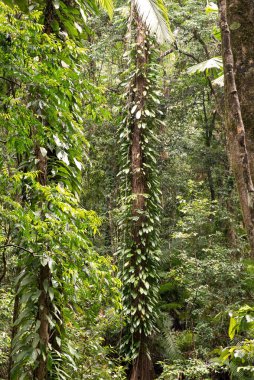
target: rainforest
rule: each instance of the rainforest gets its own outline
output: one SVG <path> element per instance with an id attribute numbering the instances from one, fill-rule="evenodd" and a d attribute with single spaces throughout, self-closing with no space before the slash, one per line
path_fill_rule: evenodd
<path id="1" fill-rule="evenodd" d="M 48 0 L 0 0 L 0 380 L 254 380 L 254 4 L 252 0 Z"/>

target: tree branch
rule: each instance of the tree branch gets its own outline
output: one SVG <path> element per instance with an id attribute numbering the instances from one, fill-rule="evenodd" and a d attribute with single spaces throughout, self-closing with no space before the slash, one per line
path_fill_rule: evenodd
<path id="1" fill-rule="evenodd" d="M 4 80 L 12 84 L 14 84 L 20 87 L 22 86 L 18 83 L 14 81 L 9 79 L 2 76 L 0 76 L 0 79 Z"/>

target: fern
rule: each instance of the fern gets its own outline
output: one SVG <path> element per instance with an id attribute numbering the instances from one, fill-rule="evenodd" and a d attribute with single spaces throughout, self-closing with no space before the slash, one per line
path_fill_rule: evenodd
<path id="1" fill-rule="evenodd" d="M 165 345 L 164 347 L 166 356 L 171 360 L 169 361 L 174 361 L 182 358 L 182 356 L 178 346 L 177 347 L 176 337 L 172 329 L 172 320 L 167 316 L 163 322 L 162 333 L 165 340 Z"/>

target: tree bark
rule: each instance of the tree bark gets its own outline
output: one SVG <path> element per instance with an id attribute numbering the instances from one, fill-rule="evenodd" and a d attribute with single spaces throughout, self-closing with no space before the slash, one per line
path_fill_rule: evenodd
<path id="1" fill-rule="evenodd" d="M 247 149 L 245 126 L 243 120 L 241 107 L 235 79 L 234 68 L 234 60 L 231 45 L 231 35 L 227 19 L 227 0 L 219 0 L 220 17 L 220 21 L 222 36 L 222 48 L 224 68 L 225 84 L 225 110 L 227 137 L 229 145 L 229 150 L 231 165 L 234 174 L 239 195 L 243 218 L 249 241 L 252 255 L 254 256 L 254 190 L 251 176 L 249 155 Z"/>
<path id="2" fill-rule="evenodd" d="M 243 122 L 245 127 L 246 139 L 246 144 L 249 157 L 250 169 L 253 182 L 254 180 L 254 100 L 254 34 L 254 4 L 253 0 L 227 0 L 227 15 L 231 38 L 231 43 L 234 60 L 234 64 L 235 78 L 241 107 Z"/>
<path id="3" fill-rule="evenodd" d="M 146 177 L 144 173 L 144 161 L 142 145 L 142 128 L 140 128 L 140 119 L 135 117 L 131 129 L 131 147 L 130 151 L 131 171 L 131 192 L 133 196 L 132 211 L 132 215 L 134 219 L 132 230 L 133 250 L 132 265 L 135 269 L 135 276 L 139 277 L 140 266 L 138 260 L 141 251 L 145 257 L 147 248 L 142 244 L 141 239 L 140 231 L 145 220 L 145 213 L 146 209 L 145 194 L 147 191 Z M 134 9 L 134 21 L 136 25 L 136 49 L 137 53 L 136 64 L 136 74 L 133 87 L 136 91 L 132 91 L 132 104 L 136 104 L 137 108 L 136 112 L 144 113 L 145 99 L 145 94 L 147 83 L 146 77 L 149 60 L 148 56 L 149 48 L 148 42 L 146 36 L 146 29 L 141 19 Z M 138 356 L 132 363 L 130 371 L 130 380 L 153 380 L 155 377 L 153 365 L 147 349 L 147 338 L 143 332 L 135 333 L 134 341 L 140 343 Z M 133 301 L 136 307 L 140 300 L 138 297 Z M 134 291 L 142 285 L 138 282 L 134 287 Z M 140 310 L 140 320 L 143 320 Z"/>
<path id="4" fill-rule="evenodd" d="M 19 297 L 17 293 L 18 291 L 18 283 L 15 287 L 15 292 L 14 305 L 12 318 L 11 337 L 10 353 L 9 357 L 8 370 L 8 380 L 11 380 L 11 371 L 13 364 L 12 352 L 13 346 L 13 341 L 17 333 L 18 328 L 14 324 L 18 317 L 19 311 Z"/>
<path id="5" fill-rule="evenodd" d="M 146 351 L 142 352 L 142 349 L 137 359 L 134 361 L 131 373 L 130 380 L 151 380 L 155 379 L 155 375 L 153 365 L 149 356 L 148 356 Z"/>
<path id="6" fill-rule="evenodd" d="M 49 376 L 47 365 L 48 357 L 49 344 L 54 336 L 54 331 L 50 332 L 49 316 L 52 310 L 52 305 L 47 290 L 51 284 L 51 272 L 47 263 L 44 267 L 41 263 L 39 270 L 38 286 L 41 293 L 40 294 L 38 302 L 38 315 L 37 317 L 40 322 L 39 333 L 40 340 L 39 344 L 40 352 L 38 359 L 38 364 L 33 373 L 33 378 L 37 380 L 47 380 Z M 36 142 L 35 145 L 35 155 L 38 161 L 37 165 L 38 173 L 38 181 L 42 186 L 46 186 L 48 181 L 47 176 L 48 172 L 47 155 L 43 155 L 39 146 Z M 50 35 L 53 31 L 52 27 L 55 16 L 55 9 L 52 0 L 47 0 L 44 12 L 44 33 Z"/>
<path id="7" fill-rule="evenodd" d="M 47 354 L 49 342 L 49 324 L 48 317 L 50 313 L 49 307 L 50 309 L 49 299 L 48 295 L 45 289 L 51 284 L 49 284 L 50 274 L 50 270 L 48 265 L 44 266 L 41 266 L 40 270 L 39 279 L 39 289 L 41 292 L 38 303 L 38 319 L 40 322 L 39 334 L 40 340 L 40 348 L 41 352 L 38 359 L 38 365 L 34 372 L 34 379 L 39 380 L 48 380 L 47 359 Z"/>

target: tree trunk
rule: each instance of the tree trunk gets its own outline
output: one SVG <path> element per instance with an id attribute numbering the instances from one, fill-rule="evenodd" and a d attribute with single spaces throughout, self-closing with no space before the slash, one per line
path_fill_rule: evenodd
<path id="1" fill-rule="evenodd" d="M 39 380 L 48 380 L 47 359 L 47 354 L 49 342 L 49 324 L 48 317 L 50 313 L 49 308 L 50 307 L 48 295 L 45 289 L 47 289 L 49 285 L 50 274 L 50 270 L 48 265 L 45 266 L 41 266 L 40 270 L 39 279 L 39 289 L 41 292 L 38 303 L 38 319 L 40 322 L 39 334 L 40 340 L 40 348 L 41 352 L 38 361 L 38 365 L 34 372 L 34 379 Z"/>
<path id="2" fill-rule="evenodd" d="M 14 305 L 12 318 L 11 337 L 10 353 L 9 357 L 8 370 L 8 380 L 11 380 L 11 371 L 13 363 L 12 353 L 13 345 L 13 341 L 17 333 L 18 328 L 14 324 L 18 317 L 19 311 L 19 297 L 17 293 L 18 291 L 18 283 L 15 287 L 15 292 Z"/>
<path id="3" fill-rule="evenodd" d="M 37 317 L 40 322 L 39 333 L 40 340 L 39 344 L 40 352 L 38 359 L 38 364 L 33 373 L 33 378 L 37 380 L 47 380 L 49 376 L 47 365 L 48 359 L 48 350 L 50 341 L 54 335 L 54 331 L 50 333 L 49 316 L 51 313 L 52 305 L 47 290 L 51 284 L 51 273 L 48 264 L 44 265 L 46 266 L 40 265 L 39 272 L 38 286 L 41 293 L 38 302 L 38 315 Z M 47 186 L 47 173 L 48 169 L 47 160 L 47 156 L 43 155 L 40 148 L 36 142 L 35 149 L 35 155 L 38 161 L 37 165 L 38 173 L 38 182 L 43 186 Z M 49 34 L 53 33 L 52 26 L 55 15 L 55 9 L 52 0 L 47 0 L 44 12 L 44 33 Z"/>
<path id="4" fill-rule="evenodd" d="M 142 353 L 142 348 L 137 359 L 134 361 L 130 378 L 130 380 L 152 380 L 156 377 L 155 376 L 153 365 L 150 358 L 147 354 L 145 350 Z"/>
<path id="5" fill-rule="evenodd" d="M 145 195 L 147 192 L 147 186 L 144 165 L 144 157 L 142 145 L 142 128 L 140 128 L 140 121 L 137 116 L 133 122 L 131 129 L 131 146 L 130 151 L 131 173 L 131 193 L 133 197 L 132 210 L 132 216 L 134 220 L 132 228 L 133 251 L 132 265 L 135 269 L 135 278 L 139 277 L 139 274 L 142 269 L 139 264 L 140 251 L 146 257 L 146 247 L 142 244 L 140 231 L 145 220 L 145 214 L 146 208 Z M 133 87 L 136 91 L 132 91 L 132 104 L 136 104 L 137 108 L 136 112 L 144 113 L 145 101 L 145 93 L 147 85 L 147 81 L 146 77 L 147 71 L 147 66 L 149 62 L 148 55 L 149 48 L 146 36 L 146 29 L 141 19 L 134 10 L 134 19 L 136 26 L 136 49 L 137 53 L 136 64 L 136 74 Z M 147 349 L 147 338 L 143 332 L 134 334 L 134 341 L 139 343 L 139 351 L 138 356 L 133 362 L 131 366 L 130 376 L 130 380 L 153 380 L 155 375 L 152 362 Z M 139 280 L 137 284 L 133 284 L 134 289 L 139 295 L 133 302 L 136 307 L 140 303 L 142 295 L 140 294 L 138 289 L 141 285 Z M 142 320 L 142 312 L 138 310 L 140 320 Z"/>
<path id="6" fill-rule="evenodd" d="M 227 0 L 227 15 L 229 27 L 230 29 L 232 50 L 234 58 L 234 67 L 236 83 L 241 107 L 243 121 L 245 128 L 247 149 L 249 157 L 250 169 L 253 182 L 254 180 L 254 100 L 254 34 L 254 4 L 253 0 Z"/>
<path id="7" fill-rule="evenodd" d="M 219 0 L 220 15 L 221 17 L 220 21 L 222 36 L 222 49 L 224 66 L 225 86 L 225 110 L 227 135 L 229 146 L 229 151 L 231 164 L 234 174 L 239 195 L 243 218 L 249 241 L 252 255 L 254 256 L 254 190 L 251 176 L 250 165 L 250 161 L 247 149 L 245 128 L 242 116 L 242 112 L 238 92 L 236 85 L 234 70 L 234 60 L 231 45 L 231 35 L 227 20 L 227 0 Z"/>

